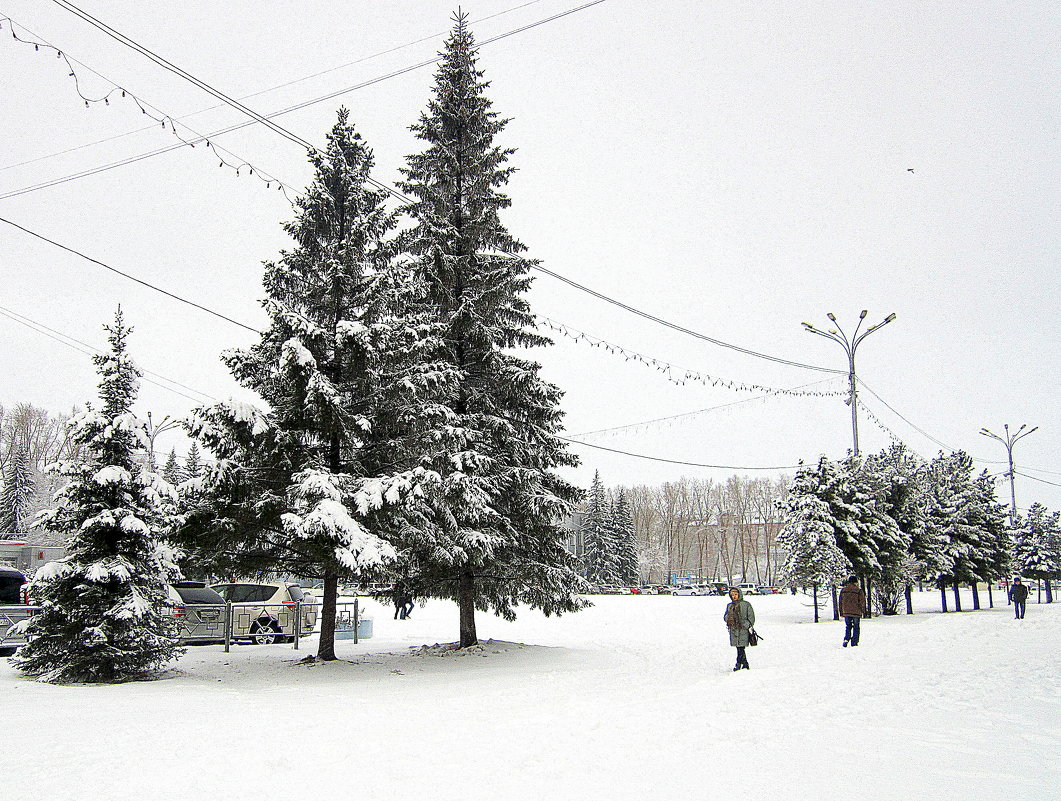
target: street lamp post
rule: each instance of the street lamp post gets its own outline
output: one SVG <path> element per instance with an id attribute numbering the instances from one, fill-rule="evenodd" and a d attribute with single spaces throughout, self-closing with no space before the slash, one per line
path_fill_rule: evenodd
<path id="1" fill-rule="evenodd" d="M 844 349 L 849 361 L 849 397 L 846 402 L 851 406 L 853 449 L 855 457 L 859 455 L 858 427 L 857 418 L 857 382 L 855 368 L 855 355 L 858 345 L 870 334 L 896 319 L 896 313 L 890 314 L 880 322 L 868 328 L 860 334 L 859 330 L 868 313 L 867 309 L 863 310 L 860 315 L 858 323 L 850 339 L 839 325 L 834 314 L 830 312 L 827 316 L 837 328 L 823 331 L 806 322 L 802 323 L 803 327 L 810 332 L 830 339 L 840 344 Z"/>
<path id="2" fill-rule="evenodd" d="M 1016 516 L 1015 485 L 1014 475 L 1013 448 L 1018 440 L 1037 430 L 1038 426 L 1025 430 L 1028 427 L 1024 424 L 1014 433 L 1010 432 L 1008 424 L 1004 425 L 1005 437 L 997 435 L 985 428 L 980 429 L 980 434 L 997 440 L 1005 445 L 1007 450 L 1009 469 L 1008 473 L 1011 485 L 1011 507 L 1010 518 L 1011 528 L 1015 528 Z"/>

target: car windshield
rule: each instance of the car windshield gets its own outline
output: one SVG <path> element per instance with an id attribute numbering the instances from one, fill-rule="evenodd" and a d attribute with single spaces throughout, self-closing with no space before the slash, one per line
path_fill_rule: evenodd
<path id="1" fill-rule="evenodd" d="M 21 572 L 14 570 L 0 570 L 0 603 L 7 604 L 17 604 L 21 603 L 20 594 L 20 590 L 25 580 Z"/>
<path id="2" fill-rule="evenodd" d="M 297 585 L 288 585 L 288 591 L 292 600 L 297 602 L 302 601 L 306 598 L 301 587 Z"/>
<path id="3" fill-rule="evenodd" d="M 264 603 L 271 599 L 276 592 L 277 588 L 269 585 L 249 584 L 229 584 L 227 585 L 217 585 L 212 588 L 227 600 L 233 603 Z"/>
<path id="4" fill-rule="evenodd" d="M 211 589 L 203 587 L 189 588 L 191 587 L 175 587 L 174 590 L 186 604 L 224 604 L 225 600 L 220 594 Z"/>

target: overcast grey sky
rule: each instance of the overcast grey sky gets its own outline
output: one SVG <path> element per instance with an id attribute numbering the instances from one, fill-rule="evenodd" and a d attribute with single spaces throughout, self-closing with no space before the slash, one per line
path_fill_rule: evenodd
<path id="1" fill-rule="evenodd" d="M 800 329 L 803 320 L 825 327 L 829 310 L 848 328 L 866 308 L 870 324 L 895 311 L 898 319 L 863 342 L 857 369 L 868 388 L 860 430 L 862 450 L 879 450 L 893 434 L 928 458 L 944 444 L 986 460 L 1004 460 L 1003 447 L 976 434 L 981 427 L 1040 425 L 1016 450 L 1018 468 L 1040 480 L 1018 477 L 1018 505 L 1061 506 L 1058 308 L 1059 6 L 1048 2 L 668 2 L 608 1 L 482 47 L 480 57 L 497 111 L 511 120 L 500 141 L 517 149 L 507 225 L 549 269 L 641 309 L 726 342 L 798 362 L 846 370 L 842 348 Z M 175 136 L 119 95 L 86 109 L 61 58 L 11 39 L 7 22 L 0 37 L 0 216 L 252 326 L 262 326 L 260 266 L 287 244 L 280 225 L 292 215 L 283 194 L 245 174 L 236 177 L 200 144 L 20 195 L 17 190 L 176 144 Z M 317 75 L 245 100 L 257 112 L 272 112 L 419 64 L 437 53 L 455 1 L 156 3 L 86 1 L 78 6 L 231 96 L 242 97 Z M 724 406 L 708 412 L 584 437 L 595 445 L 681 461 L 750 467 L 787 466 L 823 453 L 840 458 L 851 445 L 849 413 L 841 398 L 795 398 L 668 382 L 657 369 L 560 336 L 555 346 L 535 354 L 548 377 L 565 389 L 568 430 L 578 434 Z M 0 223 L 0 306 L 97 347 L 118 303 L 135 329 L 131 348 L 140 366 L 214 398 L 239 392 L 217 357 L 224 348 L 249 345 L 254 336 Z M 843 377 L 754 358 L 666 329 L 542 275 L 531 292 L 537 313 L 639 353 L 721 379 L 779 387 L 843 388 Z M 203 92 L 107 37 L 53 2 L 2 1 L 21 37 L 46 41 L 203 134 L 246 120 Z M 376 178 L 393 185 L 405 156 L 419 147 L 408 130 L 428 101 L 433 69 L 426 66 L 277 118 L 308 141 L 321 142 L 341 102 L 377 154 Z M 61 411 L 93 397 L 96 380 L 88 357 L 0 315 L 0 404 L 25 401 Z M 297 192 L 311 176 L 303 150 L 257 124 L 213 140 Z M 584 465 L 573 477 L 583 485 L 598 468 L 608 486 L 733 473 L 632 458 L 578 446 Z M 582 5 L 576 0 L 465 2 L 480 41 Z M 182 416 L 196 403 L 180 394 L 145 383 L 139 411 Z M 113 86 L 74 64 L 81 91 L 96 98 Z M 176 436 L 159 445 L 185 447 Z"/>

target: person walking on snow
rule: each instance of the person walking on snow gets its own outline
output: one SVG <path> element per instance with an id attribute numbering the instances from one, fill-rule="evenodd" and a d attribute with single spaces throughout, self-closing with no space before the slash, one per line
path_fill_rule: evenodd
<path id="1" fill-rule="evenodd" d="M 731 647 L 737 647 L 737 660 L 734 672 L 743 668 L 750 669 L 746 653 L 746 648 L 749 644 L 749 633 L 755 622 L 755 616 L 753 608 L 749 601 L 743 600 L 743 592 L 738 588 L 734 587 L 729 590 L 731 601 L 727 604 L 724 616 L 724 620 L 728 629 Z"/>
<path id="2" fill-rule="evenodd" d="M 1009 594 L 1010 599 L 1013 603 L 1015 610 L 1015 619 L 1024 619 L 1025 613 L 1026 602 L 1029 592 L 1027 585 L 1022 584 L 1021 580 L 1018 576 L 1014 581 L 1010 589 Z"/>
<path id="3" fill-rule="evenodd" d="M 842 647 L 847 647 L 849 643 L 853 646 L 859 646 L 860 621 L 866 612 L 866 597 L 864 591 L 859 587 L 857 577 L 852 575 L 847 580 L 840 592 L 838 606 L 840 615 L 845 619 L 845 634 Z"/>

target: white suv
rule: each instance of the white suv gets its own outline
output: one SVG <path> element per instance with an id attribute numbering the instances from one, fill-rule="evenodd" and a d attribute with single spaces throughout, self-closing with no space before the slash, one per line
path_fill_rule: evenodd
<path id="1" fill-rule="evenodd" d="M 298 583 L 282 582 L 233 582 L 212 585 L 212 589 L 233 605 L 232 634 L 233 639 L 249 639 L 256 644 L 268 644 L 290 640 L 295 632 L 296 610 L 301 601 L 300 637 L 313 632 L 317 617 L 317 605 L 312 598 L 307 598 Z"/>

